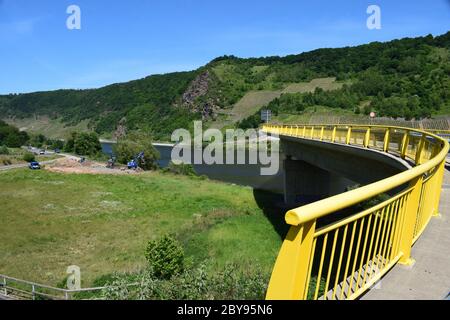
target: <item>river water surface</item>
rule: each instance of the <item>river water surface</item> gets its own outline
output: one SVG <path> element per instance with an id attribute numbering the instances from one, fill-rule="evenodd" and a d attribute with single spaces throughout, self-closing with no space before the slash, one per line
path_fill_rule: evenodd
<path id="1" fill-rule="evenodd" d="M 271 191 L 281 193 L 283 190 L 283 174 L 282 161 L 280 161 L 280 168 L 277 175 L 271 176 L 261 176 L 261 165 L 258 164 L 254 165 L 249 164 L 241 165 L 236 164 L 232 165 L 222 165 L 216 164 L 210 165 L 204 164 L 192 165 L 197 174 L 207 176 L 208 178 L 225 182 L 249 186 L 253 188 Z M 159 166 L 163 168 L 168 166 L 171 160 L 171 154 L 173 147 L 169 145 L 161 145 L 158 144 L 154 146 L 160 152 L 160 158 L 158 161 Z M 114 143 L 102 143 L 103 152 L 108 155 L 112 153 Z"/>

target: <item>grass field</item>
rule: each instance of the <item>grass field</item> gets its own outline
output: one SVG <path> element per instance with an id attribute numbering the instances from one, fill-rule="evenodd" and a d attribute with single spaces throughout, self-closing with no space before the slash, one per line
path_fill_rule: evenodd
<path id="1" fill-rule="evenodd" d="M 270 272 L 281 243 L 280 236 L 255 202 L 251 188 L 236 186 L 212 181 L 155 172 L 134 176 L 88 175 L 68 175 L 19 169 L 0 173 L 0 219 L 1 223 L 0 242 L 0 273 L 55 286 L 64 279 L 66 268 L 71 265 L 81 266 L 83 287 L 91 285 L 96 278 L 115 272 L 134 272 L 145 266 L 144 249 L 148 241 L 157 238 L 166 233 L 173 233 L 183 243 L 187 257 L 197 262 L 207 259 L 212 262 L 211 267 L 220 269 L 227 263 L 235 262 L 243 269 L 259 268 Z"/>

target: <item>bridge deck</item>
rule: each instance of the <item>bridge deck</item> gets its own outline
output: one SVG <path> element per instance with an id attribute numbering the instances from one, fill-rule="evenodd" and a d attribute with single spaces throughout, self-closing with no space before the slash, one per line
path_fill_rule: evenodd
<path id="1" fill-rule="evenodd" d="M 407 300 L 424 299 L 428 300 L 443 299 L 449 294 L 450 290 L 450 171 L 445 170 L 444 181 L 440 205 L 440 209 L 441 217 L 432 219 L 424 232 L 412 249 L 412 256 L 417 262 L 411 267 L 404 267 L 400 265 L 396 265 L 381 281 L 378 286 L 374 287 L 364 295 L 361 299 L 366 300 Z"/>

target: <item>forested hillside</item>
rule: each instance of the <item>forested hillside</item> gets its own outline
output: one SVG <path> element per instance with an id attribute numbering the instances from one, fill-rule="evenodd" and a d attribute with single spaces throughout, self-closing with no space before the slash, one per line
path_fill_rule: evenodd
<path id="1" fill-rule="evenodd" d="M 137 129 L 149 130 L 157 140 L 166 140 L 174 129 L 182 127 L 189 128 L 193 119 L 203 119 L 213 124 L 223 110 L 229 110 L 249 92 L 279 90 L 296 83 L 308 82 L 316 78 L 335 77 L 337 81 L 343 83 L 339 89 L 328 91 L 317 88 L 314 92 L 286 93 L 270 102 L 268 107 L 276 113 L 299 114 L 307 107 L 316 105 L 349 110 L 357 114 L 374 111 L 380 116 L 411 118 L 425 118 L 437 113 L 450 113 L 450 33 L 436 37 L 430 36 L 404 39 L 383 43 L 376 42 L 361 46 L 332 49 L 322 49 L 291 56 L 243 59 L 232 56 L 226 56 L 215 59 L 205 66 L 195 71 L 150 76 L 143 79 L 92 90 L 64 90 L 16 95 L 0 96 L 0 111 L 3 118 L 25 118 L 37 115 L 46 115 L 72 125 L 89 118 L 89 127 L 101 134 Z M 242 127 L 257 126 L 260 121 L 258 112 L 246 119 L 242 119 L 238 125 Z"/>

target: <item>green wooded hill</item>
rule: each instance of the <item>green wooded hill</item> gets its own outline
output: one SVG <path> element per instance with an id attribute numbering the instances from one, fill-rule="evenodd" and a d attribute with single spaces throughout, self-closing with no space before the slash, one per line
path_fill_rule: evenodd
<path id="1" fill-rule="evenodd" d="M 357 114 L 376 111 L 379 116 L 411 118 L 425 118 L 433 115 L 450 113 L 450 32 L 443 35 L 401 39 L 384 43 L 376 42 L 360 46 L 331 49 L 320 49 L 296 55 L 243 59 L 232 56 L 219 57 L 198 70 L 150 76 L 144 79 L 87 90 L 64 90 L 0 96 L 0 113 L 4 119 L 32 118 L 38 115 L 58 119 L 71 126 L 87 120 L 89 128 L 103 135 L 122 130 L 144 129 L 151 132 L 156 140 L 167 140 L 174 129 L 191 127 L 194 119 L 203 119 L 210 125 L 220 121 L 227 112 L 231 114 L 235 105 L 250 93 L 264 93 L 271 98 L 257 105 L 250 113 L 234 119 L 233 126 L 250 127 L 259 125 L 259 108 L 267 104 L 275 113 L 300 114 L 309 106 L 321 106 L 348 110 Z M 319 78 L 335 78 L 341 85 L 336 88 L 294 92 L 284 89 Z M 271 97 L 270 92 L 280 92 Z"/>

